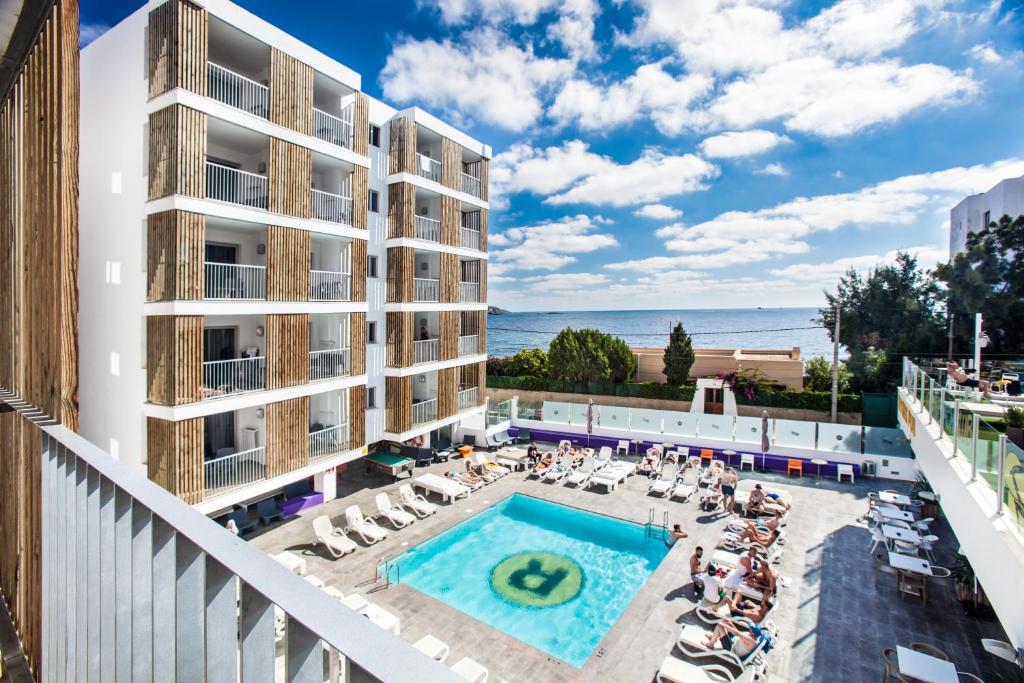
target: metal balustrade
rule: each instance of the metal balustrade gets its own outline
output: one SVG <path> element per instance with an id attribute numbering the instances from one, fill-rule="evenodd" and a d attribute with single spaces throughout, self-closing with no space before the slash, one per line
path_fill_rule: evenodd
<path id="1" fill-rule="evenodd" d="M 481 179 L 463 172 L 462 175 L 462 191 L 465 193 L 479 198 L 481 195 Z"/>
<path id="2" fill-rule="evenodd" d="M 462 356 L 475 355 L 480 353 L 479 347 L 480 341 L 479 335 L 462 335 L 459 339 L 459 355 Z"/>
<path id="3" fill-rule="evenodd" d="M 314 381 L 350 375 L 350 348 L 345 348 L 313 351 L 309 352 L 309 375 L 310 381 Z"/>
<path id="4" fill-rule="evenodd" d="M 262 300 L 266 298 L 266 270 L 265 266 L 259 266 L 205 262 L 205 299 L 228 300 Z"/>
<path id="5" fill-rule="evenodd" d="M 414 364 L 433 362 L 437 361 L 439 357 L 439 339 L 430 339 L 428 340 L 415 340 L 413 343 L 413 360 Z"/>
<path id="6" fill-rule="evenodd" d="M 441 179 L 441 166 L 440 162 L 422 154 L 416 153 L 416 159 L 417 171 L 418 175 L 425 178 L 439 183 Z"/>
<path id="7" fill-rule="evenodd" d="M 266 454 L 264 446 L 204 461 L 204 491 L 207 499 L 221 495 L 266 478 Z"/>
<path id="8" fill-rule="evenodd" d="M 352 225 L 352 202 L 351 198 L 315 189 L 312 189 L 312 214 L 313 218 L 346 225 Z"/>
<path id="9" fill-rule="evenodd" d="M 437 420 L 437 399 L 431 399 L 412 404 L 412 421 L 414 426 Z"/>
<path id="10" fill-rule="evenodd" d="M 415 218 L 415 238 L 427 241 L 436 242 L 440 242 L 440 221 L 423 216 L 416 215 Z"/>
<path id="11" fill-rule="evenodd" d="M 435 278 L 414 278 L 414 302 L 440 302 L 440 280 Z"/>
<path id="12" fill-rule="evenodd" d="M 221 201 L 267 210 L 268 188 L 268 180 L 266 176 L 237 169 L 207 160 L 206 165 L 206 198 Z"/>
<path id="13" fill-rule="evenodd" d="M 465 227 L 461 227 L 461 247 L 477 250 L 480 250 L 481 240 L 480 231 Z"/>
<path id="14" fill-rule="evenodd" d="M 351 273 L 317 270 L 310 270 L 310 301 L 349 301 L 351 297 Z"/>
<path id="15" fill-rule="evenodd" d="M 316 461 L 349 450 L 349 425 L 346 423 L 309 433 L 308 438 L 308 446 L 310 461 Z"/>
<path id="16" fill-rule="evenodd" d="M 472 387 L 458 392 L 458 405 L 460 411 L 468 410 L 479 405 L 479 387 Z"/>
<path id="17" fill-rule="evenodd" d="M 261 390 L 265 388 L 265 357 L 259 357 L 203 362 L 203 376 L 204 398 L 214 398 L 234 393 Z"/>
<path id="18" fill-rule="evenodd" d="M 478 303 L 480 300 L 480 283 L 464 282 L 460 282 L 460 301 L 464 303 Z"/>
<path id="19" fill-rule="evenodd" d="M 351 121 L 333 115 L 318 109 L 313 108 L 313 128 L 314 136 L 320 139 L 336 145 L 348 148 L 352 148 L 352 139 L 353 129 Z M 347 108 L 346 113 L 351 117 L 351 108 Z"/>
<path id="20" fill-rule="evenodd" d="M 207 95 L 211 98 L 235 108 L 265 119 L 269 117 L 269 87 L 209 61 L 208 64 Z"/>

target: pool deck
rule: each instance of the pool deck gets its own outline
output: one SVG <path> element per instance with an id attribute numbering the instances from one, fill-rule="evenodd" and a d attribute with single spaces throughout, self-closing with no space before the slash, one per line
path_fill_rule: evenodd
<path id="1" fill-rule="evenodd" d="M 453 504 L 440 503 L 438 513 L 390 534 L 386 540 L 367 548 L 359 539 L 359 550 L 337 561 L 312 546 L 311 518 L 326 513 L 341 527 L 346 506 L 357 503 L 368 516 L 377 511 L 372 497 L 383 490 L 396 502 L 398 485 L 411 481 L 404 475 L 396 483 L 381 473 L 366 474 L 356 465 L 339 480 L 339 498 L 256 532 L 248 540 L 270 554 L 289 549 L 307 560 L 308 572 L 345 593 L 358 592 L 401 618 L 401 637 L 410 643 L 429 633 L 451 645 L 448 665 L 467 655 L 490 669 L 490 680 L 523 683 L 558 681 L 652 681 L 664 657 L 672 652 L 681 624 L 698 622 L 687 563 L 695 545 L 702 545 L 709 558 L 728 518 L 699 511 L 695 497 L 685 503 L 647 495 L 648 479 L 634 476 L 612 493 L 526 479 L 524 473 L 513 473 Z M 691 535 L 672 549 L 580 670 L 407 586 L 374 583 L 375 566 L 465 520 L 470 515 L 516 492 L 644 524 L 652 507 L 659 522 L 667 510 L 670 524 L 680 523 Z M 880 678 L 882 649 L 923 640 L 946 651 L 959 670 L 975 673 L 987 681 L 1012 680 L 1013 668 L 981 650 L 980 637 L 1005 637 L 997 621 L 965 617 L 950 587 L 932 583 L 926 607 L 897 599 L 894 577 L 883 575 L 876 588 L 869 532 L 857 518 L 867 509 L 866 493 L 883 488 L 909 488 L 888 480 L 860 480 L 854 485 L 810 477 L 800 479 L 747 471 L 740 476 L 772 482 L 790 490 L 794 498 L 783 559 L 774 569 L 792 581 L 792 587 L 779 589 L 781 601 L 773 617 L 779 628 L 778 643 L 768 656 L 768 681 L 859 683 Z M 932 527 L 942 541 L 935 564 L 950 566 L 955 542 L 946 524 Z M 414 469 L 414 474 L 447 471 L 462 461 Z"/>

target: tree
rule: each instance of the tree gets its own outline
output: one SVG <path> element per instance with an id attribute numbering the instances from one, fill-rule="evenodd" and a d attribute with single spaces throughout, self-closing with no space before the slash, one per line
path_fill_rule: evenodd
<path id="1" fill-rule="evenodd" d="M 521 376 L 548 377 L 548 355 L 544 350 L 537 348 L 521 350 L 508 359 L 506 369 L 509 375 Z"/>
<path id="2" fill-rule="evenodd" d="M 804 362 L 804 391 L 831 392 L 832 384 L 832 363 L 826 359 L 821 357 L 817 357 Z M 838 365 L 838 393 L 845 393 L 849 391 L 851 378 L 849 370 L 844 362 Z"/>
<path id="3" fill-rule="evenodd" d="M 609 381 L 620 383 L 630 381 L 635 378 L 638 362 L 636 356 L 626 342 L 620 338 L 609 335 L 602 335 L 605 348 L 605 353 L 608 360 L 610 371 Z"/>
<path id="4" fill-rule="evenodd" d="M 689 377 L 689 372 L 695 361 L 695 355 L 693 350 L 691 338 L 686 332 L 681 322 L 675 325 L 670 335 L 670 339 L 663 356 L 664 370 L 668 384 L 677 386 L 685 383 Z"/>
<path id="5" fill-rule="evenodd" d="M 594 329 L 576 330 L 566 327 L 550 342 L 548 354 L 549 375 L 554 378 L 575 381 L 620 382 L 632 378 L 635 373 L 637 361 L 627 345 L 622 340 Z"/>

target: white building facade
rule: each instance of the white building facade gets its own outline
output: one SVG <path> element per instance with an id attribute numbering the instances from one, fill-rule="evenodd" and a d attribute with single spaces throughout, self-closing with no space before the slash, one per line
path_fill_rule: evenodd
<path id="1" fill-rule="evenodd" d="M 1024 213 L 1024 176 L 1016 178 L 1004 179 L 985 192 L 969 196 L 956 205 L 950 212 L 950 259 L 966 249 L 966 241 L 969 234 L 980 230 L 1005 215 L 1009 215 L 1014 218 Z"/>

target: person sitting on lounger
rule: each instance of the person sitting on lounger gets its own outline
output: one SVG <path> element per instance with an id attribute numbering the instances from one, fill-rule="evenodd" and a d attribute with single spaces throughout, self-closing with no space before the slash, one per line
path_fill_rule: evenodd
<path id="1" fill-rule="evenodd" d="M 719 622 L 712 633 L 704 644 L 709 648 L 714 648 L 720 639 L 726 649 L 728 649 L 740 658 L 744 658 L 752 652 L 757 647 L 758 639 L 754 634 L 740 627 L 732 621 L 726 619 Z"/>
<path id="2" fill-rule="evenodd" d="M 704 569 L 701 565 L 703 550 L 702 546 L 697 546 L 694 551 L 689 560 L 690 574 L 694 589 L 695 597 L 699 596 L 704 587 Z"/>
<path id="3" fill-rule="evenodd" d="M 674 524 L 673 528 L 665 542 L 667 546 L 671 548 L 678 540 L 689 537 L 687 533 L 683 531 L 680 524 Z"/>
<path id="4" fill-rule="evenodd" d="M 474 485 L 483 481 L 483 478 L 473 471 L 470 461 L 468 459 L 465 464 L 466 466 L 466 471 L 456 476 L 460 481 Z"/>
<path id="5" fill-rule="evenodd" d="M 747 502 L 745 507 L 745 511 L 748 516 L 752 516 L 765 511 L 765 495 L 763 490 L 761 484 L 756 484 L 754 488 L 749 493 Z"/>
<path id="6" fill-rule="evenodd" d="M 717 511 L 720 503 L 723 501 L 724 495 L 720 478 L 716 478 L 709 488 L 704 491 L 701 496 L 701 509 L 705 511 Z"/>
<path id="7" fill-rule="evenodd" d="M 543 455 L 543 457 L 536 464 L 533 468 L 532 473 L 536 475 L 542 473 L 551 467 L 554 461 L 554 453 L 549 451 Z"/>
<path id="8" fill-rule="evenodd" d="M 746 527 L 740 535 L 740 540 L 749 542 L 763 547 L 767 547 L 772 544 L 777 536 L 775 529 L 779 523 L 777 518 L 774 518 L 767 523 L 774 523 L 772 527 L 766 527 L 758 528 L 759 524 L 752 520 L 746 521 Z"/>
<path id="9" fill-rule="evenodd" d="M 527 450 L 527 461 L 530 466 L 532 466 L 536 464 L 540 457 L 538 446 L 535 442 L 531 442 L 531 443 Z"/>
<path id="10" fill-rule="evenodd" d="M 767 562 L 761 562 L 750 576 L 746 577 L 745 581 L 748 585 L 762 593 L 763 598 L 768 599 L 774 596 L 776 588 L 776 577 L 769 567 Z"/>
<path id="11" fill-rule="evenodd" d="M 726 595 L 723 589 L 723 581 L 718 577 L 716 568 L 709 562 L 703 577 L 703 599 L 711 605 L 717 605 L 723 602 Z"/>

